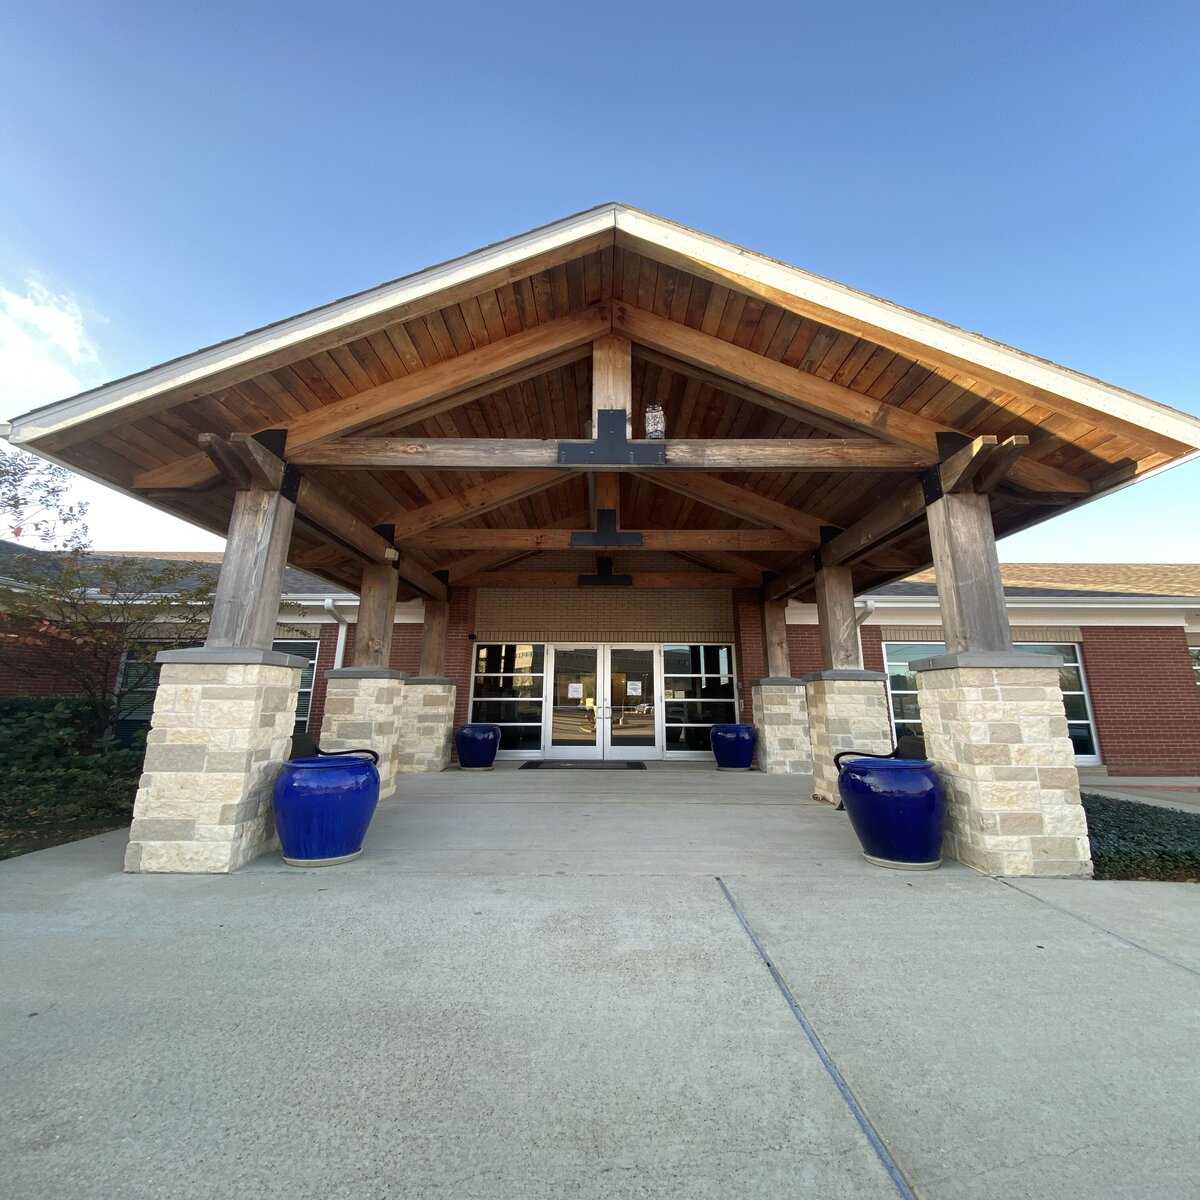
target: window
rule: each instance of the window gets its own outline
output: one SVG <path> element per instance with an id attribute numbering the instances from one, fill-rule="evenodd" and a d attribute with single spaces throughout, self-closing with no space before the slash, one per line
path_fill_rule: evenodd
<path id="1" fill-rule="evenodd" d="M 1059 673 L 1069 734 L 1078 760 L 1098 762 L 1098 751 L 1079 649 L 1075 644 L 1020 643 L 1014 648 L 1023 653 L 1055 655 L 1063 660 Z M 884 651 L 893 726 L 897 737 L 922 733 L 913 662 L 945 654 L 943 643 L 885 643 Z"/>
<path id="2" fill-rule="evenodd" d="M 500 749 L 508 751 L 536 751 L 541 749 L 545 649 L 543 644 L 497 643 L 476 644 L 473 664 L 470 721 L 499 725 L 501 734 Z"/>
<path id="3" fill-rule="evenodd" d="M 1200 646 L 1189 647 L 1191 659 L 1196 680 L 1197 686 L 1200 687 Z"/>
<path id="4" fill-rule="evenodd" d="M 126 735 L 137 727 L 150 721 L 161 668 L 154 659 L 164 643 L 148 641 L 141 643 L 127 651 L 122 667 L 122 686 L 127 688 L 128 704 L 120 727 Z M 304 639 L 275 640 L 272 645 L 273 650 L 304 658 L 308 664 L 302 670 L 296 713 L 296 731 L 307 729 L 319 641 Z"/>
<path id="5" fill-rule="evenodd" d="M 666 748 L 667 754 L 711 750 L 710 731 L 713 724 L 736 722 L 738 715 L 733 653 L 732 646 L 725 644 L 670 645 L 663 646 L 664 693 Z"/>

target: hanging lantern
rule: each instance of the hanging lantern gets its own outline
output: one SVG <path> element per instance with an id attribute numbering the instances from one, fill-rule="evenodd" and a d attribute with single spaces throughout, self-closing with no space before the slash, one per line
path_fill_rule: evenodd
<path id="1" fill-rule="evenodd" d="M 645 434 L 646 439 L 659 440 L 664 439 L 666 435 L 665 413 L 660 405 L 653 403 L 646 406 L 644 418 Z"/>

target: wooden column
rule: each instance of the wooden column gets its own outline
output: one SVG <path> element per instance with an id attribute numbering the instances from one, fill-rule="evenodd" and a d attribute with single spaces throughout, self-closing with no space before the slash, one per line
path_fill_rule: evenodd
<path id="1" fill-rule="evenodd" d="M 599 429 L 598 412 L 603 409 L 623 410 L 625 414 L 627 438 L 632 437 L 632 345 L 627 338 L 611 335 L 598 338 L 593 342 L 592 409 L 592 436 L 595 437 Z"/>
<path id="2" fill-rule="evenodd" d="M 206 643 L 208 647 L 249 647 L 270 651 L 278 618 L 283 572 L 286 564 L 296 505 L 275 488 L 251 487 L 237 490 Z"/>
<path id="3" fill-rule="evenodd" d="M 988 495 L 966 492 L 947 494 L 929 504 L 926 510 L 947 654 L 969 651 L 1010 653 L 1012 646 L 1011 630 L 1006 609 Z"/>
<path id="4" fill-rule="evenodd" d="M 863 664 L 854 610 L 854 593 L 851 568 L 843 566 L 830 566 L 817 570 L 815 577 L 816 599 L 824 670 L 862 670 Z"/>
<path id="5" fill-rule="evenodd" d="M 791 676 L 790 658 L 788 650 L 786 628 L 786 613 L 787 601 L 765 600 L 763 606 L 764 639 L 767 676 L 773 678 L 785 678 Z"/>
<path id="6" fill-rule="evenodd" d="M 423 627 L 419 676 L 441 677 L 445 673 L 446 640 L 448 624 L 448 601 L 427 599 L 424 602 L 424 620 Z"/>
<path id="7" fill-rule="evenodd" d="M 388 564 L 367 564 L 362 571 L 358 620 L 351 664 L 355 668 L 389 668 L 393 636 L 398 582 L 398 572 Z"/>

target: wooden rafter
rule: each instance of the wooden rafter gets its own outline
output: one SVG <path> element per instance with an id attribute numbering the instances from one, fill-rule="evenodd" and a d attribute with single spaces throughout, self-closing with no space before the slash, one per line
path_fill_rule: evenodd
<path id="1" fill-rule="evenodd" d="M 514 551 L 509 548 L 495 551 L 478 551 L 451 562 L 446 569 L 450 584 L 460 583 L 467 576 L 498 570 L 538 553 L 537 549 Z M 579 512 L 544 526 L 544 528 L 573 530 L 585 528 L 589 525 L 588 513 Z"/>
<path id="2" fill-rule="evenodd" d="M 397 527 L 397 539 L 404 539 L 433 528 L 479 515 L 547 489 L 571 477 L 571 472 L 558 471 L 522 471 L 478 484 L 455 496 L 415 509 L 397 510 L 384 519 Z"/>
<path id="3" fill-rule="evenodd" d="M 539 528 L 508 528 L 484 529 L 442 526 L 422 533 L 396 535 L 405 548 L 415 550 L 538 549 L 572 549 L 572 533 L 567 530 L 556 531 Z M 796 549 L 796 539 L 792 534 L 777 530 L 685 530 L 641 530 L 641 546 L 622 545 L 611 547 L 634 552 L 640 550 L 700 550 L 787 551 Z M 607 547 L 600 542 L 595 547 L 602 552 Z"/>
<path id="4" fill-rule="evenodd" d="M 431 405 L 440 404 L 444 409 L 464 404 L 495 389 L 501 380 L 514 381 L 514 373 L 542 370 L 546 359 L 573 348 L 586 346 L 599 334 L 608 331 L 609 319 L 607 306 L 597 305 L 578 313 L 554 320 L 451 359 L 295 417 L 284 423 L 292 453 L 331 438 L 343 436 L 403 413 L 429 415 Z M 207 455 L 200 453 L 137 475 L 134 488 L 194 487 L 216 477 L 217 471 Z"/>
<path id="5" fill-rule="evenodd" d="M 728 376 L 789 402 L 802 411 L 829 416 L 895 444 L 928 451 L 938 451 L 937 435 L 961 431 L 742 348 L 721 339 L 620 302 L 613 307 L 613 327 L 639 343 L 652 346 L 682 360 Z M 1090 495 L 1091 485 L 1066 472 L 1037 462 L 1023 461 L 1013 467 L 1012 480 L 1031 489 Z"/>
<path id="6" fill-rule="evenodd" d="M 506 572 L 484 572 L 462 579 L 462 586 L 492 588 L 533 588 L 574 589 L 579 587 L 579 572 L 510 571 Z M 684 588 L 727 589 L 745 586 L 745 581 L 737 575 L 699 571 L 667 572 L 631 572 L 633 589 L 679 589 Z"/>

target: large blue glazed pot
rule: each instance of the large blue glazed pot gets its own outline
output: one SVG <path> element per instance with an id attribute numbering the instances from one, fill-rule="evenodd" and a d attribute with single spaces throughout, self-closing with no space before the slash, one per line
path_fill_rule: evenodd
<path id="1" fill-rule="evenodd" d="M 748 770 L 752 768 L 757 739 L 756 732 L 752 726 L 741 724 L 714 724 L 711 728 L 710 739 L 718 770 Z"/>
<path id="2" fill-rule="evenodd" d="M 492 770 L 501 737 L 501 729 L 497 724 L 469 723 L 462 726 L 455 735 L 455 742 L 460 769 L 465 770 Z"/>
<path id="3" fill-rule="evenodd" d="M 378 801 L 380 781 L 374 761 L 349 754 L 295 759 L 285 763 L 275 783 L 273 796 L 276 824 L 286 863 L 297 866 L 328 866 L 352 860 L 361 853 L 364 839 Z"/>
<path id="4" fill-rule="evenodd" d="M 927 760 L 863 757 L 845 760 L 841 763 L 838 782 L 839 792 L 866 859 L 877 865 L 899 869 L 934 869 L 941 864 L 940 853 L 946 812 L 942 784 Z"/>

